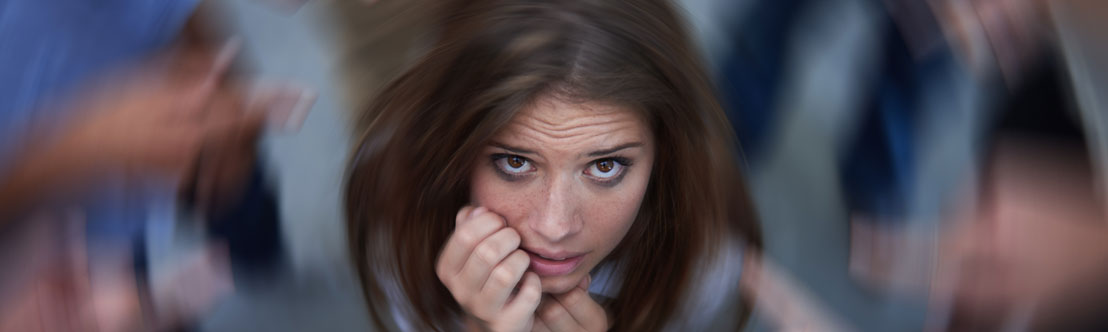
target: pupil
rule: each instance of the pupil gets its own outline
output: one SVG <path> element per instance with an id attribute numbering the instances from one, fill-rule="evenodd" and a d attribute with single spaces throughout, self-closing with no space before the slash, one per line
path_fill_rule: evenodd
<path id="1" fill-rule="evenodd" d="M 597 164 L 598 171 L 599 170 L 605 173 L 610 172 L 612 169 L 611 161 L 602 161 Z"/>

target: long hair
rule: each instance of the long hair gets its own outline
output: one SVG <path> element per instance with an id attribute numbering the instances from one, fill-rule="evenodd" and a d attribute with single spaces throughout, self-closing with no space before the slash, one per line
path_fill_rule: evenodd
<path id="1" fill-rule="evenodd" d="M 731 237 L 756 250 L 761 247 L 760 232 L 740 172 L 734 135 L 671 4 L 658 0 L 581 0 L 559 1 L 490 0 L 459 2 L 445 8 L 442 39 L 414 67 L 388 85 L 362 115 L 345 197 L 350 252 L 374 321 L 383 330 L 393 313 L 389 301 L 398 295 L 407 300 L 417 328 L 445 330 L 465 315 L 434 272 L 436 259 L 453 230 L 456 211 L 469 202 L 470 176 L 474 159 L 493 136 L 534 99 L 544 95 L 622 105 L 638 112 L 655 136 L 656 158 L 640 211 L 624 239 L 606 260 L 623 270 L 618 296 L 607 306 L 614 330 L 661 330 L 685 300 L 699 264 L 714 255 L 722 242 Z"/>

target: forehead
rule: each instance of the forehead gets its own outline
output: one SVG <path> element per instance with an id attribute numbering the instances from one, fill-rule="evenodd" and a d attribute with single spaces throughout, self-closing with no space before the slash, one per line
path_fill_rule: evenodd
<path id="1" fill-rule="evenodd" d="M 552 148 L 567 147 L 578 144 L 594 143 L 598 144 L 609 143 L 613 144 L 630 140 L 639 140 L 648 145 L 651 137 L 649 130 L 637 112 L 627 106 L 596 102 L 582 102 L 568 101 L 561 98 L 545 97 L 540 98 L 523 109 L 512 120 L 497 136 L 498 139 L 510 139 L 514 142 L 501 143 L 536 143 L 544 145 L 536 148 Z"/>

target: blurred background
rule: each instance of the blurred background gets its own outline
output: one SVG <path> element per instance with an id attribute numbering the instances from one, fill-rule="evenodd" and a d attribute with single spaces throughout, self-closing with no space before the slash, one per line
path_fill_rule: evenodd
<path id="1" fill-rule="evenodd" d="M 745 171 L 764 231 L 769 284 L 760 288 L 750 331 L 1104 330 L 1108 320 L 1108 234 L 1104 193 L 1108 151 L 1108 3 L 1094 0 L 677 0 L 740 141 Z M 0 331 L 171 330 L 230 331 L 366 331 L 371 325 L 346 253 L 341 197 L 355 111 L 369 103 L 377 90 L 423 55 L 440 32 L 434 25 L 435 0 L 0 0 L 0 267 Z"/>

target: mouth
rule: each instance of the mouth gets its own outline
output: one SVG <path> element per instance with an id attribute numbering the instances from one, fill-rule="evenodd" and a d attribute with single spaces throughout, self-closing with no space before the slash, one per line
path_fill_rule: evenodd
<path id="1" fill-rule="evenodd" d="M 551 277 L 567 275 L 575 270 L 583 260 L 585 254 L 561 253 L 552 253 L 533 250 L 525 248 L 523 250 L 530 256 L 530 269 L 541 277 Z"/>

